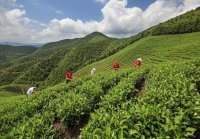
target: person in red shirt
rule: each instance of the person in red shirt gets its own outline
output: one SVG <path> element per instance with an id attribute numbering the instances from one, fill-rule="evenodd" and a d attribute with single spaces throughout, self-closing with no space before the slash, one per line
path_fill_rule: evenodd
<path id="1" fill-rule="evenodd" d="M 65 74 L 66 78 L 66 82 L 70 82 L 73 78 L 73 74 L 69 69 Z"/>
<path id="2" fill-rule="evenodd" d="M 138 68 L 141 66 L 142 59 L 140 58 L 138 58 L 134 63 L 135 67 Z"/>
<path id="3" fill-rule="evenodd" d="M 119 69 L 120 65 L 118 61 L 117 62 L 113 64 L 113 68 L 115 71 Z"/>

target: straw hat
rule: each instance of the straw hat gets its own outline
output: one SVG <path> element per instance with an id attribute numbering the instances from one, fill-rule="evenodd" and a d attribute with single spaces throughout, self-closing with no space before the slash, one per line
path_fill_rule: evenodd
<path id="1" fill-rule="evenodd" d="M 142 61 L 142 58 L 138 58 L 137 60 Z"/>

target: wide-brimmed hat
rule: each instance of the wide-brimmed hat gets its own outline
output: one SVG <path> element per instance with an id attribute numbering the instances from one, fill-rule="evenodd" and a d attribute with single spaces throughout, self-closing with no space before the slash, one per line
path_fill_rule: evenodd
<path id="1" fill-rule="evenodd" d="M 142 61 L 142 58 L 138 58 L 137 60 Z"/>

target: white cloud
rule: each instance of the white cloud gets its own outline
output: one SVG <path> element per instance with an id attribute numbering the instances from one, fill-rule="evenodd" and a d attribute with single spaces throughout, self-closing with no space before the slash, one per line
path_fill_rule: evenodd
<path id="1" fill-rule="evenodd" d="M 20 8 L 24 8 L 24 5 L 19 5 Z"/>
<path id="2" fill-rule="evenodd" d="M 100 23 L 100 30 L 103 32 L 110 34 L 115 34 L 120 33 L 124 34 L 133 32 L 137 32 L 141 30 L 142 28 L 139 26 L 143 23 L 142 22 L 140 17 L 142 16 L 142 11 L 140 8 L 136 7 L 130 8 L 126 8 L 127 2 L 126 0 L 123 1 L 111 0 L 105 5 L 105 7 L 101 10 L 104 18 L 103 19 Z"/>
<path id="3" fill-rule="evenodd" d="M 26 12 L 23 10 L 23 11 L 19 9 L 13 9 L 13 10 L 6 12 L 5 11 L 5 15 L 9 22 L 10 21 L 11 21 L 15 23 L 16 21 L 20 20 L 20 18 L 24 15 L 25 15 Z"/>
<path id="4" fill-rule="evenodd" d="M 34 32 L 34 31 L 31 27 L 31 19 L 30 19 L 25 16 L 26 12 L 25 11 L 20 9 L 16 9 L 15 7 L 17 7 L 15 3 L 17 1 L 15 0 L 1 0 L 0 3 L 0 41 L 2 42 L 10 41 L 23 42 L 28 40 L 29 41 L 30 41 L 31 36 Z M 10 10 L 11 9 L 13 10 Z"/>
<path id="5" fill-rule="evenodd" d="M 47 7 L 52 11 L 56 13 L 57 14 L 61 15 L 64 14 L 63 11 L 59 10 L 56 8 L 52 6 Z"/>
<path id="6" fill-rule="evenodd" d="M 68 18 L 60 20 L 56 19 L 51 20 L 47 28 L 46 28 L 41 32 L 38 33 L 34 39 L 36 40 L 41 39 L 47 41 L 54 41 L 62 39 L 78 37 L 81 37 L 93 31 L 97 28 L 99 24 L 96 21 L 84 22 L 80 20 L 73 20 L 69 18 Z"/>
<path id="7" fill-rule="evenodd" d="M 126 36 L 135 34 L 147 28 L 169 19 L 190 10 L 200 6 L 200 0 L 157 0 L 149 6 L 144 10 L 138 7 L 127 8 L 127 0 L 96 0 L 97 2 L 101 2 L 105 3 L 104 7 L 101 10 L 103 17 L 102 21 L 83 21 L 79 19 L 75 20 L 68 18 L 62 19 L 60 20 L 56 19 L 52 19 L 48 24 L 44 24 L 38 21 L 33 20 L 26 18 L 26 11 L 18 9 L 9 10 L 5 8 L 7 4 L 3 2 L 4 6 L 0 6 L 0 34 L 0 41 L 9 39 L 13 41 L 17 40 L 21 40 L 35 42 L 39 42 L 56 41 L 61 39 L 79 37 L 83 36 L 94 31 L 99 31 L 108 35 L 116 37 L 122 36 Z M 31 26 L 34 23 L 44 27 L 42 31 L 35 31 Z M 8 0 L 12 3 L 14 0 Z"/>
<path id="8" fill-rule="evenodd" d="M 104 4 L 110 0 L 94 0 L 97 2 Z"/>
<path id="9" fill-rule="evenodd" d="M 56 13 L 59 14 L 63 14 L 63 12 L 59 10 L 57 10 Z"/>

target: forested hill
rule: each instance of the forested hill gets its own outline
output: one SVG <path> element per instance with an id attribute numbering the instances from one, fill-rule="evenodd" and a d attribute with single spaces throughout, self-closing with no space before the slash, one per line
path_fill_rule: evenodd
<path id="1" fill-rule="evenodd" d="M 99 32 L 94 32 L 82 38 L 67 39 L 63 40 L 62 40 L 55 42 L 48 43 L 41 47 L 40 49 L 45 49 L 62 47 L 67 47 L 67 46 L 69 47 L 80 44 L 85 43 L 92 42 L 103 41 L 109 39 L 109 37 L 108 37 L 103 34 Z"/>
<path id="2" fill-rule="evenodd" d="M 193 10 L 170 20 L 164 23 L 160 23 L 160 24 L 156 26 L 151 29 L 150 28 L 150 32 L 152 29 L 152 33 L 150 34 L 154 35 L 177 34 L 188 33 L 195 32 L 199 32 L 200 30 L 200 7 L 199 7 L 195 10 Z"/>
<path id="3" fill-rule="evenodd" d="M 132 43 L 142 38 L 149 36 L 164 35 L 181 34 L 186 33 L 199 32 L 200 30 L 200 7 L 199 7 L 194 10 L 187 12 L 186 13 L 171 19 L 165 22 L 159 24 L 146 30 L 141 32 L 134 36 L 127 38 L 127 41 L 131 43 Z"/>
<path id="4" fill-rule="evenodd" d="M 45 46 L 38 49 L 33 53 L 24 57 L 16 59 L 11 62 L 11 66 L 6 68 L 2 68 L 0 76 L 0 85 L 4 85 L 13 83 L 22 84 L 33 84 L 44 85 L 55 84 L 64 81 L 64 74 L 66 70 L 70 68 L 75 71 L 87 64 L 100 59 L 105 56 L 106 52 L 110 52 L 106 49 L 110 48 L 113 49 L 115 45 L 112 43 L 119 39 L 109 38 L 101 33 L 95 32 L 84 37 L 70 40 L 64 40 L 47 44 Z"/>
<path id="5" fill-rule="evenodd" d="M 28 46 L 18 46 L 2 45 L 0 43 L 0 67 L 7 62 L 11 61 L 17 58 L 28 55 L 36 51 L 37 49 L 36 47 Z"/>

